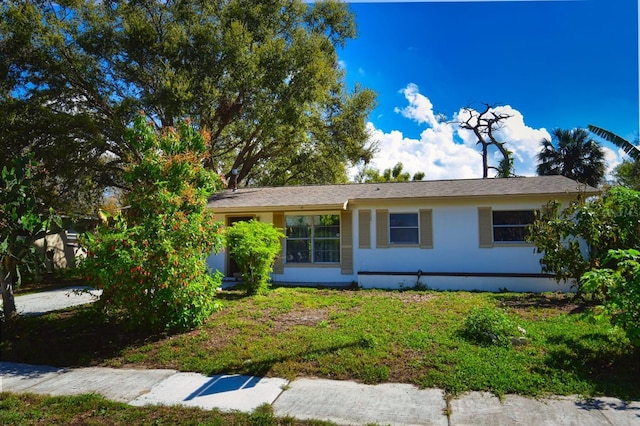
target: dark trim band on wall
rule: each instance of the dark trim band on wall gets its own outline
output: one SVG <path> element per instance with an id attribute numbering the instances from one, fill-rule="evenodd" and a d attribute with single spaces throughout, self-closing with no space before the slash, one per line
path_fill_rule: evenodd
<path id="1" fill-rule="evenodd" d="M 358 275 L 364 275 L 375 276 L 379 275 L 400 276 L 427 276 L 450 277 L 479 277 L 502 278 L 555 278 L 555 274 L 533 273 L 516 273 L 468 272 L 434 272 L 416 271 L 412 272 L 382 271 L 358 271 Z"/>

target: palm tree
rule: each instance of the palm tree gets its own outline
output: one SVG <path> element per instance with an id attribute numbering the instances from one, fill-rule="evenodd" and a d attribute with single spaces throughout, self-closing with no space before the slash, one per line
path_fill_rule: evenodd
<path id="1" fill-rule="evenodd" d="M 545 139 L 541 140 L 542 150 L 537 156 L 538 161 L 537 170 L 538 175 L 562 175 L 578 181 L 595 187 L 602 181 L 605 171 L 604 151 L 589 135 L 587 131 L 583 129 L 566 130 L 562 129 L 553 129 L 552 134 L 552 140 Z"/>
<path id="2" fill-rule="evenodd" d="M 636 145 L 609 131 L 598 127 L 593 125 L 588 125 L 588 129 L 593 133 L 612 143 L 622 149 L 636 162 L 640 162 L 640 146 Z"/>

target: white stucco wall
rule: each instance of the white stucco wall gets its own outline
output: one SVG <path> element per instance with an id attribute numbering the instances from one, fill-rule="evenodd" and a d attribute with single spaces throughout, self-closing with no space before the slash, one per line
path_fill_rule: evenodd
<path id="1" fill-rule="evenodd" d="M 426 288 L 434 290 L 455 290 L 499 292 L 503 291 L 518 292 L 572 292 L 576 289 L 571 287 L 571 283 L 558 283 L 554 280 L 549 278 L 497 277 L 431 276 L 422 276 L 419 281 L 422 288 Z M 358 285 L 363 288 L 396 289 L 407 289 L 414 288 L 417 282 L 417 275 L 398 276 L 394 275 L 360 275 L 358 281 Z"/>
<path id="2" fill-rule="evenodd" d="M 224 273 L 225 269 L 225 263 L 226 249 L 219 253 L 209 255 L 206 262 L 208 267 L 211 271 L 219 271 Z"/>
<path id="3" fill-rule="evenodd" d="M 540 255 L 535 254 L 533 246 L 526 244 L 496 244 L 490 248 L 479 248 L 478 206 L 490 207 L 494 210 L 519 210 L 538 209 L 547 201 L 540 199 L 483 202 L 473 201 L 442 202 L 427 204 L 406 204 L 400 207 L 391 205 L 381 207 L 391 213 L 416 213 L 421 209 L 431 209 L 433 225 L 433 249 L 428 249 L 412 246 L 376 248 L 376 206 L 352 206 L 353 252 L 353 274 L 341 274 L 340 267 L 286 266 L 283 274 L 272 274 L 273 282 L 316 284 L 320 283 L 345 285 L 354 282 L 365 288 L 409 288 L 416 285 L 418 270 L 428 273 L 541 274 L 541 267 L 539 263 Z M 422 276 L 419 283 L 433 289 L 452 290 L 475 290 L 498 291 L 505 289 L 512 291 L 571 291 L 570 284 L 559 285 L 553 279 L 536 277 L 438 276 Z M 370 232 L 371 248 L 359 248 L 359 209 L 371 210 Z M 209 256 L 208 265 L 225 273 L 226 262 L 225 253 Z M 260 221 L 270 222 L 274 219 L 271 214 L 257 214 Z M 217 219 L 225 220 L 225 215 Z"/>
<path id="4" fill-rule="evenodd" d="M 433 220 L 433 249 L 421 249 L 417 247 L 403 247 L 375 248 L 375 211 L 372 215 L 372 249 L 360 249 L 355 243 L 354 262 L 355 269 L 361 271 L 385 271 L 404 272 L 421 270 L 425 271 L 444 272 L 540 273 L 539 255 L 534 254 L 534 247 L 526 244 L 497 244 L 491 248 L 479 248 L 478 205 L 467 205 L 461 204 L 456 206 L 444 205 L 433 205 L 429 206 L 419 205 L 388 209 L 390 213 L 416 212 L 421 208 L 431 208 Z M 503 204 L 495 203 L 491 205 L 484 204 L 481 206 L 490 206 L 495 210 L 524 210 L 534 208 L 539 208 L 540 204 L 523 203 L 517 204 Z M 354 229 L 358 229 L 358 216 L 357 211 L 354 215 Z"/>

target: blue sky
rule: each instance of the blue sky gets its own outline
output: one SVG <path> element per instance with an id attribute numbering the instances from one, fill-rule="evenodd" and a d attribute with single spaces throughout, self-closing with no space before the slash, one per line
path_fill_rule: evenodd
<path id="1" fill-rule="evenodd" d="M 481 177 L 481 162 L 474 139 L 451 122 L 460 117 L 462 107 L 482 109 L 484 103 L 496 105 L 498 111 L 512 116 L 499 133 L 516 156 L 516 173 L 524 175 L 535 174 L 535 158 L 540 140 L 555 128 L 568 129 L 596 124 L 633 141 L 638 136 L 639 122 L 638 95 L 638 0 L 576 0 L 572 1 L 537 1 L 349 2 L 358 24 L 358 36 L 338 52 L 350 85 L 357 83 L 378 92 L 378 106 L 371 115 L 369 125 L 372 136 L 380 145 L 380 152 L 372 164 L 381 170 L 402 161 L 407 171 L 426 171 L 427 179 Z M 621 162 L 619 149 L 604 143 L 610 168 Z M 446 116 L 446 121 L 437 118 L 440 113 Z"/>

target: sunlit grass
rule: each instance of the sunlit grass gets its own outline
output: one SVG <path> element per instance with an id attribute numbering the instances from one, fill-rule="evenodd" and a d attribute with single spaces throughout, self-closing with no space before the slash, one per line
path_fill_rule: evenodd
<path id="1" fill-rule="evenodd" d="M 15 361 L 64 366 L 81 365 L 133 366 L 176 369 L 207 374 L 234 373 L 276 376 L 292 379 L 303 375 L 369 383 L 392 382 L 412 383 L 422 387 L 439 387 L 452 394 L 470 390 L 486 390 L 497 394 L 516 393 L 527 395 L 563 394 L 606 395 L 629 399 L 640 399 L 640 351 L 632 347 L 622 333 L 611 331 L 605 323 L 593 323 L 583 313 L 583 308 L 572 301 L 572 295 L 539 295 L 414 291 L 361 291 L 294 288 L 277 288 L 262 296 L 246 297 L 239 291 L 224 291 L 219 296 L 224 305 L 202 328 L 185 333 L 156 335 L 126 333 L 116 324 L 105 323 L 88 308 L 78 308 L 38 318 L 23 318 L 2 342 L 3 358 Z M 460 332 L 465 318 L 472 308 L 481 306 L 499 308 L 526 331 L 527 345 L 514 347 L 484 346 L 466 340 Z"/>

